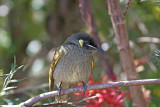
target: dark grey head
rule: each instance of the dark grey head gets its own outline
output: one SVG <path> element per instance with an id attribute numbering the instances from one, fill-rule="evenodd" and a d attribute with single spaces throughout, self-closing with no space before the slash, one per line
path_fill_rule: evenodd
<path id="1" fill-rule="evenodd" d="M 97 43 L 95 41 L 89 34 L 85 33 L 78 33 L 74 34 L 72 36 L 68 37 L 64 44 L 70 44 L 75 45 L 79 47 L 83 48 L 87 50 L 95 50 L 96 49 L 100 51 L 105 52 L 99 47 L 98 47 Z"/>

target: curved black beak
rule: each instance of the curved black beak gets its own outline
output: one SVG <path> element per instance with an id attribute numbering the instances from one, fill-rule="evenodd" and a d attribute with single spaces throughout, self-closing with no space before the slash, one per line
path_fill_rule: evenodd
<path id="1" fill-rule="evenodd" d="M 95 47 L 89 44 L 86 44 L 87 46 L 93 49 L 95 49 L 104 53 L 104 50 L 103 49 L 99 47 Z"/>

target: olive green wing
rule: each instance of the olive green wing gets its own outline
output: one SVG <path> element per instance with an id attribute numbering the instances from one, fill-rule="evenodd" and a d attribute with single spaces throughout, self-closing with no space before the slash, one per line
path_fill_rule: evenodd
<path id="1" fill-rule="evenodd" d="M 60 48 L 57 48 L 57 49 L 54 54 L 53 59 L 49 72 L 49 90 L 52 91 L 54 87 L 54 81 L 53 76 L 54 70 L 56 66 L 56 64 L 57 64 L 59 60 L 62 55 L 62 50 L 61 52 Z"/>

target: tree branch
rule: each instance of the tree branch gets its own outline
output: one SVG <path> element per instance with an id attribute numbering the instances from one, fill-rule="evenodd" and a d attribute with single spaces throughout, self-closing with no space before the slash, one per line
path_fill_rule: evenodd
<path id="1" fill-rule="evenodd" d="M 128 0 L 128 2 L 124 11 L 123 16 L 125 17 L 127 13 L 129 7 L 131 3 L 131 0 Z"/>
<path id="2" fill-rule="evenodd" d="M 109 13 L 111 17 L 113 28 L 115 32 L 116 40 L 117 40 L 118 50 L 119 50 L 122 63 L 122 66 L 124 71 L 127 75 L 127 79 L 130 80 L 138 80 L 139 78 L 139 77 L 138 73 L 137 73 L 135 68 L 133 55 L 131 50 L 129 44 L 128 34 L 126 26 L 126 21 L 122 13 L 119 0 L 107 0 Z M 131 96 L 133 103 L 133 107 L 148 107 L 148 106 L 145 100 L 142 92 L 142 88 L 140 86 L 132 87 L 132 86 L 128 88 L 130 88 Z"/>
<path id="3" fill-rule="evenodd" d="M 91 10 L 89 3 L 90 0 L 79 0 L 79 4 L 81 15 L 82 13 L 82 18 L 89 30 L 89 33 L 94 37 L 98 44 L 99 45 L 103 44 L 102 43 L 99 37 L 96 24 Z M 107 55 L 103 54 L 104 53 L 99 52 L 100 57 L 102 66 L 104 70 L 106 73 L 107 74 L 109 75 L 109 79 L 113 80 L 117 79 L 116 78 L 114 75 L 112 67 L 108 60 Z"/>
<path id="4" fill-rule="evenodd" d="M 86 90 L 84 90 L 84 87 L 77 87 L 68 89 L 62 90 L 61 95 L 73 93 L 86 91 L 89 90 L 93 90 L 100 89 L 109 88 L 120 87 L 125 86 L 123 87 L 130 86 L 146 85 L 151 84 L 160 84 L 160 79 L 148 79 L 144 80 L 138 80 L 128 81 L 124 81 L 109 83 L 102 84 L 92 85 L 88 85 L 86 86 Z M 35 104 L 40 101 L 53 97 L 58 96 L 59 94 L 59 92 L 57 91 L 53 91 L 51 92 L 43 93 L 34 97 L 31 98 L 26 101 L 21 103 L 22 104 L 17 105 L 17 107 L 26 107 L 31 106 Z M 1 105 L 3 106 L 1 107 L 6 107 L 6 104 L 5 106 Z"/>

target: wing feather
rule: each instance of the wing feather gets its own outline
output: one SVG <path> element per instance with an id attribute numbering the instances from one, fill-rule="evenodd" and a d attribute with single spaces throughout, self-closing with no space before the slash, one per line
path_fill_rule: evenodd
<path id="1" fill-rule="evenodd" d="M 94 66 L 94 59 L 92 55 L 91 66 L 91 72 L 93 70 Z"/>
<path id="2" fill-rule="evenodd" d="M 54 70 L 56 66 L 56 65 L 58 62 L 58 61 L 60 58 L 62 54 L 62 50 L 61 52 L 60 49 L 57 49 L 54 54 L 53 59 L 49 72 L 49 90 L 52 91 L 54 87 L 54 81 L 53 76 Z"/>

